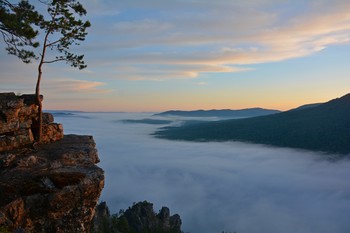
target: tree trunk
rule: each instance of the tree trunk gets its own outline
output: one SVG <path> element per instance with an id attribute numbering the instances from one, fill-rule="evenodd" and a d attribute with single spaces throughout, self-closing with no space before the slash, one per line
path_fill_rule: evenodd
<path id="1" fill-rule="evenodd" d="M 35 95 L 36 99 L 36 103 L 38 107 L 38 122 L 37 137 L 37 141 L 40 145 L 42 141 L 42 102 L 40 96 L 40 85 L 42 74 L 42 69 L 41 71 L 42 63 L 40 63 L 38 67 L 38 77 L 36 87 Z"/>
<path id="2" fill-rule="evenodd" d="M 40 61 L 38 67 L 38 75 L 35 92 L 36 99 L 36 103 L 38 106 L 38 120 L 37 139 L 38 144 L 41 144 L 42 142 L 42 131 L 43 126 L 42 117 L 42 102 L 40 96 L 40 86 L 42 75 L 42 66 L 44 63 L 45 56 L 47 45 L 48 37 L 51 31 L 49 29 L 46 33 L 44 40 L 42 52 Z"/>

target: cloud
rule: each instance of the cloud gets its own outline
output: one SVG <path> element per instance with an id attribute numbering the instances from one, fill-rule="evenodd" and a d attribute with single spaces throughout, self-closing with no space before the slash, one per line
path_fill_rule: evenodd
<path id="1" fill-rule="evenodd" d="M 102 197 L 107 202 L 113 213 L 126 208 L 134 202 L 146 200 L 154 203 L 156 209 L 166 206 L 170 207 L 171 213 L 180 213 L 183 223 L 183 231 L 190 232 L 212 233 L 225 231 L 232 232 L 308 233 L 349 232 L 350 228 L 347 214 L 350 210 L 350 188 L 347 179 L 350 175 L 350 161 L 346 159 L 337 161 L 328 161 L 319 153 L 235 142 L 217 143 L 198 143 L 162 140 L 153 138 L 148 135 L 156 129 L 155 125 L 124 124 L 117 120 L 151 118 L 150 114 L 136 114 L 118 113 L 98 114 L 80 113 L 86 118 L 57 118 L 56 120 L 63 123 L 66 133 L 90 134 L 94 135 L 101 160 L 100 166 L 105 170 L 106 182 Z"/>
<path id="2" fill-rule="evenodd" d="M 161 22 L 150 19 L 142 19 L 144 20 L 119 22 L 114 25 L 114 30 L 115 30 L 122 34 L 126 33 L 130 35 L 131 34 L 137 34 L 142 33 L 140 34 L 147 33 L 154 33 L 163 31 L 168 29 L 172 26 L 168 23 Z"/>
<path id="3" fill-rule="evenodd" d="M 167 2 L 156 0 L 144 2 L 136 0 L 128 1 L 92 0 L 84 4 L 88 11 L 88 18 L 93 22 L 86 41 L 77 49 L 85 54 L 91 71 L 94 72 L 105 63 L 115 67 L 121 64 L 127 66 L 146 65 L 142 67 L 138 66 L 138 70 L 135 74 L 124 75 L 127 79 L 136 80 L 161 80 L 173 78 L 193 78 L 207 72 L 208 67 L 214 67 L 215 72 L 237 72 L 249 70 L 253 64 L 269 62 L 276 62 L 306 56 L 321 51 L 329 46 L 349 43 L 350 37 L 350 3 L 342 0 L 332 1 L 303 1 L 272 0 L 243 2 L 231 1 L 181 1 Z M 156 68 L 150 71 L 147 63 L 162 70 L 155 72 Z M 192 70 L 186 68 L 192 66 L 199 67 Z M 115 74 L 115 78 L 121 77 Z"/>
<path id="4" fill-rule="evenodd" d="M 106 0 L 90 0 L 83 3 L 85 8 L 88 9 L 88 15 L 91 15 L 95 17 L 100 17 L 107 16 L 107 17 L 111 16 L 115 16 L 120 14 L 120 10 L 119 12 L 118 8 L 114 7 L 114 1 Z"/>
<path id="5" fill-rule="evenodd" d="M 47 91 L 53 92 L 57 92 L 59 93 L 64 92 L 68 94 L 72 92 L 75 94 L 78 92 L 93 94 L 93 93 L 98 94 L 111 92 L 111 90 L 109 89 L 100 88 L 101 86 L 105 86 L 106 84 L 102 82 L 90 81 L 83 80 L 67 79 L 55 79 L 57 80 L 52 80 L 43 87 Z"/>
<path id="6" fill-rule="evenodd" d="M 227 67 L 279 61 L 306 56 L 321 51 L 329 46 L 348 43 L 350 39 L 350 4 L 345 1 L 310 1 L 306 2 L 284 1 L 249 1 L 249 3 L 226 1 L 177 1 L 172 3 L 153 0 L 146 3 L 141 1 L 115 2 L 110 7 L 120 10 L 121 15 L 129 13 L 129 17 L 115 17 L 113 22 L 98 25 L 91 33 L 104 33 L 103 42 L 88 45 L 97 53 L 108 54 L 108 62 L 133 66 L 137 64 L 169 65 L 169 69 L 163 69 L 160 75 L 150 73 L 146 65 L 140 71 L 141 75 L 133 75 L 135 79 L 162 79 L 184 77 L 192 78 L 206 72 L 206 66 L 219 67 Z M 182 67 L 198 65 L 205 69 L 196 69 L 191 73 L 187 70 L 175 70 L 174 67 L 180 68 Z M 247 70 L 240 67 L 241 70 L 233 69 L 219 69 L 215 72 L 234 72 Z M 103 0 L 99 3 L 103 6 Z M 103 59 L 101 55 L 97 59 Z"/>
<path id="7" fill-rule="evenodd" d="M 199 76 L 199 73 L 209 73 L 232 72 L 241 72 L 250 70 L 250 68 L 234 67 L 219 65 L 210 65 L 191 64 L 187 65 L 183 64 L 160 64 L 156 65 L 143 63 L 143 65 L 140 61 L 139 65 L 132 66 L 122 65 L 114 66 L 115 77 L 119 79 L 136 80 L 143 80 L 160 81 L 170 79 L 182 79 L 195 78 Z"/>

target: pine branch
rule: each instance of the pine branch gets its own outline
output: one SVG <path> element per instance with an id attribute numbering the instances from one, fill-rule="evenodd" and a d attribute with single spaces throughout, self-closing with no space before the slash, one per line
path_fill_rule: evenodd
<path id="1" fill-rule="evenodd" d="M 64 61 L 67 59 L 65 58 L 61 58 L 53 60 L 49 61 L 45 61 L 41 63 L 46 64 L 57 62 L 60 61 Z"/>
<path id="2" fill-rule="evenodd" d="M 53 42 L 49 43 L 44 46 L 49 47 L 58 43 L 62 40 L 60 39 L 58 40 L 57 40 Z"/>

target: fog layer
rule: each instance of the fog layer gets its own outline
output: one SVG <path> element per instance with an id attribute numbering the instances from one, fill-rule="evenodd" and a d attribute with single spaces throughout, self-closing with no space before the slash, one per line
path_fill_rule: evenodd
<path id="1" fill-rule="evenodd" d="M 178 213 L 183 219 L 183 231 L 194 233 L 220 233 L 224 231 L 242 233 L 259 233 L 263 232 L 276 233 L 327 233 L 332 232 L 341 233 L 350 232 L 349 214 L 350 210 L 350 162 L 346 159 L 333 162 L 323 159 L 325 155 L 304 151 L 269 147 L 258 145 L 235 142 L 217 143 L 201 143 L 163 140 L 154 138 L 150 135 L 159 125 L 125 123 L 121 120 L 138 120 L 152 117 L 152 114 L 106 113 L 73 113 L 76 115 L 56 115 L 56 121 L 64 124 L 65 133 L 85 134 L 94 135 L 101 161 L 99 165 L 105 170 L 106 184 L 101 199 L 107 201 L 112 213 L 125 209 L 134 202 L 146 200 L 154 203 L 156 211 L 163 206 L 168 206 L 173 214 Z"/>

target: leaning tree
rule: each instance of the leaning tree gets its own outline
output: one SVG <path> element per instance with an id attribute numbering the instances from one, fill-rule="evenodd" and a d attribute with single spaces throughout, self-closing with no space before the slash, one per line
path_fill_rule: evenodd
<path id="1" fill-rule="evenodd" d="M 32 58 L 39 59 L 38 68 L 38 73 L 35 91 L 36 104 L 38 105 L 38 131 L 36 134 L 37 142 L 41 143 L 42 139 L 42 103 L 40 97 L 40 86 L 43 72 L 42 65 L 56 62 L 63 61 L 72 66 L 81 69 L 86 67 L 83 59 L 85 55 L 77 55 L 71 51 L 71 45 L 79 45 L 79 41 L 84 41 L 87 34 L 86 30 L 90 26 L 90 22 L 82 20 L 82 16 L 86 15 L 86 11 L 81 3 L 75 0 L 52 0 L 48 1 L 42 0 L 38 0 L 41 4 L 45 4 L 48 13 L 44 15 L 38 13 L 34 9 L 33 5 L 29 4 L 28 1 L 22 0 L 17 5 L 10 4 L 5 0 L 1 0 L 0 10 L 4 9 L 5 15 L 0 17 L 2 25 L 5 20 L 9 20 L 9 16 L 14 17 L 16 21 L 22 23 L 18 27 L 23 26 L 24 29 L 29 30 L 27 35 L 17 34 L 10 30 L 3 30 L 16 39 L 11 41 L 4 39 L 7 45 L 7 49 L 10 54 L 16 55 L 26 63 L 30 62 Z M 39 49 L 39 52 L 34 52 L 33 50 L 19 49 L 24 46 L 31 46 Z M 23 5 L 22 9 L 24 13 L 18 12 L 17 8 Z M 39 37 L 40 45 L 33 39 Z M 14 28 L 10 24 L 7 28 Z M 23 50 L 23 57 L 20 52 Z"/>
<path id="2" fill-rule="evenodd" d="M 47 4 L 47 10 L 49 17 L 38 22 L 39 24 L 40 30 L 44 32 L 42 46 L 41 44 L 42 50 L 39 57 L 38 74 L 36 87 L 35 91 L 37 103 L 39 107 L 39 116 L 38 123 L 39 121 L 38 141 L 40 144 L 42 136 L 42 104 L 40 98 L 40 86 L 42 75 L 42 66 L 45 64 L 63 61 L 72 66 L 81 69 L 86 68 L 86 66 L 83 59 L 85 55 L 77 55 L 69 51 L 72 44 L 73 45 L 79 45 L 79 41 L 84 41 L 87 34 L 86 29 L 90 26 L 90 22 L 81 20 L 76 18 L 86 15 L 86 11 L 82 5 L 77 0 L 53 0 L 44 4 Z M 52 52 L 56 52 L 56 56 L 46 59 L 46 55 L 48 51 Z"/>

